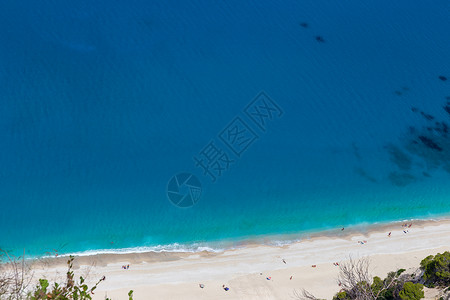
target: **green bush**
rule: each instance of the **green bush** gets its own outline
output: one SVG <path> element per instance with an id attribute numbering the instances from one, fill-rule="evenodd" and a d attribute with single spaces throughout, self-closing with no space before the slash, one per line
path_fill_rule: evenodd
<path id="1" fill-rule="evenodd" d="M 350 298 L 345 291 L 341 292 L 340 292 L 336 294 L 333 298 L 333 300 L 350 300 Z"/>
<path id="2" fill-rule="evenodd" d="M 421 261 L 421 267 L 424 271 L 423 278 L 427 286 L 431 287 L 436 285 L 441 286 L 448 286 L 450 283 L 450 252 L 447 251 L 441 254 L 439 252 L 436 256 L 431 255 L 427 257 Z"/>
<path id="3" fill-rule="evenodd" d="M 424 294 L 423 287 L 425 287 L 421 284 L 415 284 L 411 282 L 406 282 L 403 287 L 404 288 L 400 291 L 399 295 L 402 300 L 418 300 L 424 298 Z"/>
<path id="4" fill-rule="evenodd" d="M 372 282 L 371 289 L 372 291 L 375 295 L 379 293 L 383 288 L 384 284 L 383 285 L 383 281 L 380 277 L 376 276 L 373 279 L 373 284 Z"/>
<path id="5" fill-rule="evenodd" d="M 104 278 L 100 279 L 94 286 L 90 287 L 85 283 L 85 279 L 82 277 L 80 277 L 79 282 L 76 282 L 75 277 L 73 270 L 73 265 L 74 257 L 71 256 L 67 263 L 68 263 L 68 270 L 66 274 L 66 281 L 64 284 L 54 283 L 52 287 L 49 289 L 50 283 L 45 279 L 39 279 L 39 283 L 32 292 L 29 293 L 28 298 L 31 300 L 54 299 L 63 300 L 68 300 L 73 299 L 78 300 L 85 300 L 92 299 L 91 295 L 98 285 Z"/>
<path id="6" fill-rule="evenodd" d="M 97 281 L 97 283 L 91 287 L 86 284 L 84 278 L 80 276 L 78 282 L 75 278 L 75 275 L 73 271 L 73 265 L 74 257 L 71 256 L 67 263 L 68 263 L 68 270 L 66 274 L 66 282 L 62 284 L 60 283 L 54 283 L 52 287 L 49 289 L 50 285 L 47 279 L 39 279 L 39 284 L 35 287 L 33 291 L 29 293 L 27 299 L 34 300 L 47 300 L 51 299 L 66 300 L 91 300 L 93 292 L 102 281 L 105 280 L 105 277 Z M 133 292 L 131 289 L 128 294 L 129 300 L 133 300 Z"/>

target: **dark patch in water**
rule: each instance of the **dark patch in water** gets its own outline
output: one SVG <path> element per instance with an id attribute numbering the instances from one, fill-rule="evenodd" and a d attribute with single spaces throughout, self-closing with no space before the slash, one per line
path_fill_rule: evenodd
<path id="1" fill-rule="evenodd" d="M 426 119 L 429 120 L 429 121 L 434 119 L 434 116 L 424 113 L 426 112 L 421 111 L 421 115 Z"/>
<path id="2" fill-rule="evenodd" d="M 449 131 L 449 126 L 444 122 L 442 122 L 442 128 L 444 133 L 447 134 Z"/>
<path id="3" fill-rule="evenodd" d="M 384 147 L 388 150 L 390 156 L 390 160 L 397 165 L 398 168 L 405 171 L 410 170 L 412 165 L 412 161 L 410 157 L 404 152 L 401 149 L 394 145 L 388 145 Z"/>
<path id="4" fill-rule="evenodd" d="M 420 110 L 418 108 L 414 107 L 412 107 L 411 110 L 412 112 L 416 113 Z"/>
<path id="5" fill-rule="evenodd" d="M 415 134 L 416 132 L 416 128 L 412 126 L 409 126 L 408 129 L 410 134 Z"/>
<path id="6" fill-rule="evenodd" d="M 444 122 L 436 122 L 436 127 L 433 129 L 437 132 L 442 133 L 442 137 L 446 138 L 448 133 L 449 133 L 449 126 Z"/>
<path id="7" fill-rule="evenodd" d="M 393 92 L 398 96 L 401 96 L 402 94 L 402 92 L 397 90 Z"/>
<path id="8" fill-rule="evenodd" d="M 355 168 L 354 171 L 359 175 L 365 179 L 369 180 L 370 182 L 377 183 L 377 180 L 373 177 L 368 174 L 367 173 L 364 169 L 360 168 Z"/>
<path id="9" fill-rule="evenodd" d="M 429 148 L 434 149 L 432 150 L 442 151 L 443 149 L 437 144 L 432 140 L 429 138 L 424 136 L 420 136 L 418 137 L 423 144 Z"/>
<path id="10" fill-rule="evenodd" d="M 450 106 L 448 103 L 447 105 L 443 107 L 446 112 L 450 115 Z"/>
<path id="11" fill-rule="evenodd" d="M 406 173 L 391 172 L 388 177 L 392 184 L 397 186 L 402 187 L 406 186 L 414 182 L 416 179 L 413 175 Z"/>
<path id="12" fill-rule="evenodd" d="M 325 42 L 324 38 L 321 36 L 317 36 L 315 37 L 316 41 L 323 43 Z"/>
<path id="13" fill-rule="evenodd" d="M 360 160 L 362 159 L 362 158 L 359 152 L 359 148 L 357 147 L 355 143 L 352 143 L 353 152 L 354 156 Z"/>
<path id="14" fill-rule="evenodd" d="M 423 176 L 427 177 L 431 177 L 432 176 L 428 173 L 424 171 L 422 172 Z"/>
<path id="15" fill-rule="evenodd" d="M 447 77 L 446 77 L 442 75 L 441 74 L 438 78 L 443 81 L 447 81 Z"/>
<path id="16" fill-rule="evenodd" d="M 443 168 L 446 172 L 450 173 L 450 164 L 445 164 L 443 167 Z"/>
<path id="17" fill-rule="evenodd" d="M 308 28 L 309 26 L 309 24 L 305 22 L 301 22 L 299 25 L 304 28 Z"/>

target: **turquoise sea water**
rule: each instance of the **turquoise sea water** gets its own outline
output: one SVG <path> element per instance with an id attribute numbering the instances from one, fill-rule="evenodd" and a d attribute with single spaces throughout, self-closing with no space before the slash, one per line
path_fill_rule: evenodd
<path id="1" fill-rule="evenodd" d="M 275 1 L 192 1 L 185 3 L 170 1 L 163 3 L 144 1 L 19 1 L 5 0 L 0 6 L 0 247 L 20 254 L 24 248 L 30 255 L 43 255 L 56 249 L 61 253 L 122 249 L 187 249 L 232 247 L 239 240 L 260 236 L 295 233 L 346 226 L 415 218 L 431 218 L 450 214 L 450 98 L 450 41 L 448 37 L 450 5 L 448 1 L 350 1 L 341 2 L 317 0 Z M 202 183 L 202 193 L 198 203 L 189 208 L 178 208 L 167 199 L 167 185 L 171 177 L 181 172 L 193 173 Z M 212 141 L 234 161 L 214 183 L 193 160 Z M 238 115 L 258 138 L 238 157 L 220 139 L 220 134 Z M 275 115 L 262 130 L 245 114 L 244 109 L 263 90 L 284 113 Z"/>

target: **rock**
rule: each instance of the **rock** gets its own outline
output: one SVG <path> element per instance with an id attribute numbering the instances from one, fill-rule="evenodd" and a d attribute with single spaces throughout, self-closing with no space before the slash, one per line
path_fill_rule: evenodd
<path id="1" fill-rule="evenodd" d="M 316 41 L 323 43 L 325 42 L 325 41 L 322 36 L 317 36 L 315 37 Z"/>

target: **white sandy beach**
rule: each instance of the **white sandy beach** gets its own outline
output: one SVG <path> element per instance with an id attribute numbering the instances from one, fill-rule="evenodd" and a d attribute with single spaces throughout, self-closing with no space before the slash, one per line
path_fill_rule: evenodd
<path id="1" fill-rule="evenodd" d="M 329 299 L 339 290 L 336 280 L 339 268 L 333 265 L 334 262 L 342 262 L 351 257 L 370 256 L 373 275 L 384 276 L 389 272 L 402 268 L 412 271 L 418 268 L 421 260 L 429 255 L 450 250 L 450 221 L 440 221 L 414 222 L 413 227 L 404 229 L 400 224 L 393 224 L 379 228 L 365 235 L 357 233 L 343 235 L 338 228 L 336 232 L 337 237 L 317 237 L 281 247 L 258 245 L 253 245 L 220 253 L 147 253 L 125 254 L 104 254 L 77 258 L 77 275 L 84 275 L 89 268 L 89 279 L 93 281 L 105 275 L 107 280 L 103 281 L 94 295 L 94 299 L 104 299 L 106 295 L 113 299 L 127 299 L 127 293 L 130 289 L 134 290 L 134 299 L 293 299 L 293 291 L 305 288 L 317 297 Z M 64 262 L 67 258 L 47 259 L 45 266 L 37 267 L 35 277 L 45 276 L 50 279 L 63 276 L 66 270 Z M 130 264 L 130 268 L 126 271 L 120 266 Z M 229 292 L 222 289 L 223 283 L 229 287 Z M 205 285 L 202 290 L 199 286 L 200 282 Z M 367 241 L 364 245 L 357 241 Z M 386 236 L 391 231 L 391 237 Z"/>

